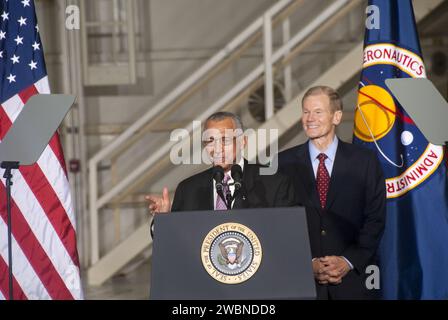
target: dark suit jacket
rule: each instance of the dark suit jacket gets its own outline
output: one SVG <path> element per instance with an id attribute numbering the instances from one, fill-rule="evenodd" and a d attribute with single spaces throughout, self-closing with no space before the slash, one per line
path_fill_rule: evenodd
<path id="1" fill-rule="evenodd" d="M 257 164 L 250 164 L 245 161 L 243 172 L 243 188 L 240 194 L 236 196 L 232 209 L 243 208 L 254 208 L 285 207 L 297 205 L 296 198 L 296 194 L 293 183 L 289 177 L 279 173 L 272 175 L 260 175 L 259 170 L 262 166 Z M 214 194 L 213 185 L 212 168 L 207 170 L 192 176 L 180 182 L 176 190 L 171 209 L 171 211 L 214 210 Z"/>
<path id="2" fill-rule="evenodd" d="M 309 154 L 308 143 L 297 146 L 279 153 L 279 167 L 280 171 L 292 177 L 299 203 L 307 207 L 307 216 L 312 256 L 319 257 L 330 255 L 344 256 L 353 264 L 354 269 L 347 274 L 339 285 L 320 285 L 316 282 L 318 298 L 343 299 L 352 299 L 375 298 L 379 293 L 374 290 L 367 290 L 365 286 L 365 268 L 371 264 L 377 264 L 376 253 L 384 227 L 386 194 L 384 177 L 377 156 L 373 151 L 354 145 L 339 140 L 328 191 L 326 208 L 322 210 L 319 203 L 316 182 Z"/>

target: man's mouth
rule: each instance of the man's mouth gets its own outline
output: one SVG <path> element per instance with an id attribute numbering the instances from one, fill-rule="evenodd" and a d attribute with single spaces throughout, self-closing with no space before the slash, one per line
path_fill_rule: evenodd
<path id="1" fill-rule="evenodd" d="M 232 157 L 230 156 L 229 155 L 226 159 L 226 156 L 225 155 L 221 155 L 217 156 L 214 156 L 213 158 L 213 162 L 216 164 L 223 163 L 227 163 L 232 162 Z"/>

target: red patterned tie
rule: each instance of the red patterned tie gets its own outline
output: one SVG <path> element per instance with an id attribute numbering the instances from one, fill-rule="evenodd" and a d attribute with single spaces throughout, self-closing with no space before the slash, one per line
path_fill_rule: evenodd
<path id="1" fill-rule="evenodd" d="M 318 156 L 319 163 L 317 171 L 317 179 L 316 177 L 317 184 L 317 188 L 322 209 L 323 208 L 325 208 L 326 204 L 328 190 L 329 188 L 330 176 L 325 165 L 325 159 L 329 158 L 323 153 L 320 153 Z"/>

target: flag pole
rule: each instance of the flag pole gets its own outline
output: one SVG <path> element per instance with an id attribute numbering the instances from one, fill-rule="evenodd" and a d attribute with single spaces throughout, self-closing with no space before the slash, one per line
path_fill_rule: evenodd
<path id="1" fill-rule="evenodd" d="M 445 163 L 447 170 L 448 168 L 448 141 L 445 141 L 444 149 Z M 447 176 L 448 174 L 448 169 L 447 171 Z"/>

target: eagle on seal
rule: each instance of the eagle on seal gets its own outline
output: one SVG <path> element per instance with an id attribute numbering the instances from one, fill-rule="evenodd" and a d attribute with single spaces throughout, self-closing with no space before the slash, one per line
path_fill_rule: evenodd
<path id="1" fill-rule="evenodd" d="M 241 257 L 243 249 L 244 244 L 243 242 L 239 242 L 233 241 L 225 244 L 223 243 L 228 241 L 224 241 L 218 244 L 221 252 L 222 257 L 225 259 L 226 263 L 232 265 L 241 263 Z"/>

